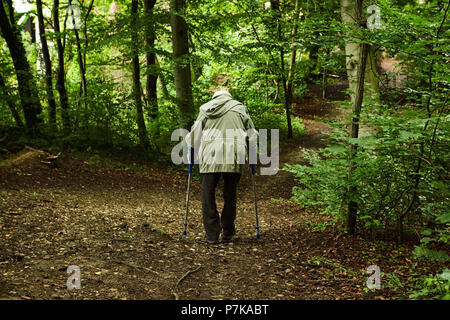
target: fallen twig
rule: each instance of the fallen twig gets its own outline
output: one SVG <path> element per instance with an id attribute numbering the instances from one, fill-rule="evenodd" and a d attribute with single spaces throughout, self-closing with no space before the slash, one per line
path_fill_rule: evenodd
<path id="1" fill-rule="evenodd" d="M 201 267 L 201 265 L 198 265 L 196 269 L 187 271 L 177 282 L 174 288 L 175 289 L 179 284 L 180 283 L 189 275 L 198 271 Z"/>
<path id="2" fill-rule="evenodd" d="M 123 264 L 123 265 L 137 269 L 142 269 L 149 272 L 157 274 L 159 273 L 149 268 L 142 266 L 137 265 L 133 263 L 119 260 L 110 260 L 119 264 Z"/>
<path id="3" fill-rule="evenodd" d="M 304 281 L 313 283 L 328 282 L 333 282 L 350 281 L 347 279 L 307 279 Z"/>
<path id="4" fill-rule="evenodd" d="M 181 278 L 180 277 L 172 290 L 172 294 L 175 298 L 175 300 L 179 300 L 179 296 L 178 295 L 175 291 L 179 284 L 186 278 L 191 274 L 196 272 L 203 266 L 199 265 L 194 269 L 192 270 L 188 270 Z"/>

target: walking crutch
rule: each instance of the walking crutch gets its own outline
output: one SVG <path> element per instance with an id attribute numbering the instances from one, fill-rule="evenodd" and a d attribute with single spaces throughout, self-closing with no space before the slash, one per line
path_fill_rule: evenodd
<path id="1" fill-rule="evenodd" d="M 188 147 L 189 166 L 188 173 L 187 193 L 186 196 L 186 207 L 184 223 L 184 230 L 182 234 L 184 236 L 188 235 L 187 234 L 187 223 L 189 207 L 189 201 L 190 187 L 190 183 L 193 165 L 194 165 L 194 148 Z"/>
<path id="2" fill-rule="evenodd" d="M 259 239 L 260 239 L 259 226 L 258 214 L 257 207 L 257 198 L 256 194 L 255 177 L 255 168 L 254 164 L 250 164 L 251 171 L 252 175 L 252 179 L 254 198 L 255 215 L 256 221 L 256 238 Z"/>

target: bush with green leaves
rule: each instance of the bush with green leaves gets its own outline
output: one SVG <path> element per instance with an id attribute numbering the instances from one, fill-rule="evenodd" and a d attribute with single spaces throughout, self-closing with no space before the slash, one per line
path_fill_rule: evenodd
<path id="1" fill-rule="evenodd" d="M 378 231 L 396 232 L 400 241 L 403 237 L 403 230 L 420 235 L 421 242 L 415 251 L 417 257 L 423 257 L 443 263 L 448 262 L 448 253 L 450 199 L 449 176 L 450 117 L 448 111 L 449 101 L 450 67 L 448 63 L 448 41 L 444 40 L 449 37 L 448 18 L 449 4 L 439 1 L 431 1 L 421 6 L 407 5 L 401 8 L 390 0 L 377 1 L 383 15 L 383 27 L 373 32 L 368 42 L 373 46 L 377 46 L 388 54 L 402 61 L 402 70 L 405 81 L 395 91 L 402 100 L 390 99 L 388 93 L 380 103 L 370 97 L 364 99 L 360 121 L 364 134 L 352 139 L 348 137 L 348 132 L 341 126 L 335 126 L 329 147 L 304 153 L 309 165 L 291 165 L 284 168 L 297 176 L 299 186 L 294 187 L 293 197 L 301 206 L 313 208 L 320 213 L 332 215 L 343 222 L 346 218 L 349 200 L 358 204 L 358 222 L 359 230 L 369 229 L 374 237 Z M 427 290 L 442 292 L 442 274 L 426 279 Z M 350 145 L 358 146 L 351 183 L 348 178 Z M 350 187 L 356 187 L 356 192 L 349 193 Z M 446 293 L 434 297 L 448 297 Z"/>
<path id="2" fill-rule="evenodd" d="M 423 125 L 426 120 L 418 116 L 419 112 L 406 109 L 400 111 L 384 106 L 373 108 L 366 105 L 362 123 L 375 132 L 371 135 L 357 138 L 348 138 L 345 130 L 341 127 L 336 127 L 330 138 L 333 142 L 330 146 L 317 150 L 305 150 L 304 154 L 309 163 L 308 165 L 288 165 L 285 169 L 295 174 L 300 185 L 294 188 L 294 199 L 303 206 L 320 208 L 321 212 L 344 218 L 346 213 L 346 204 L 350 199 L 347 191 L 349 187 L 348 174 L 349 144 L 354 143 L 358 145 L 354 183 L 358 186 L 358 194 L 352 199 L 358 202 L 361 226 L 378 228 L 382 225 L 389 226 L 398 222 L 398 217 L 404 213 L 411 201 L 417 164 L 419 143 L 424 140 L 431 143 L 432 137 L 427 137 L 423 132 Z M 421 183 L 415 190 L 418 199 L 407 218 L 407 225 L 420 227 L 423 223 L 432 224 L 440 228 L 448 224 L 448 200 L 450 193 L 446 180 L 446 165 L 440 161 L 448 156 L 444 147 L 450 143 L 450 138 L 446 134 L 449 124 L 447 119 L 440 119 L 440 126 L 436 128 L 435 135 L 440 138 L 433 141 L 434 151 L 428 162 L 424 161 L 420 174 Z"/>
<path id="3" fill-rule="evenodd" d="M 409 295 L 409 298 L 414 299 L 433 299 L 450 300 L 450 269 L 446 268 L 441 273 L 434 275 L 424 276 L 417 280 L 416 289 L 417 290 Z"/>

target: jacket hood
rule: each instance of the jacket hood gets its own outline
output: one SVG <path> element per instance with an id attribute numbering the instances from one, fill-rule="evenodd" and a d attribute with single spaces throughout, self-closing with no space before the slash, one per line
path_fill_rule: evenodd
<path id="1" fill-rule="evenodd" d="M 200 113 L 206 118 L 218 118 L 222 116 L 232 108 L 240 103 L 232 98 L 231 94 L 226 91 L 220 91 L 215 93 L 212 100 L 205 104 L 200 107 Z"/>

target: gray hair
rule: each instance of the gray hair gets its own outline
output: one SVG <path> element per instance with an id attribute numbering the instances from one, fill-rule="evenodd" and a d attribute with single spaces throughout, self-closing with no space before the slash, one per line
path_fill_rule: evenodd
<path id="1" fill-rule="evenodd" d="M 227 95 L 231 97 L 233 96 L 226 90 L 218 90 L 220 91 L 216 91 L 213 96 L 212 99 L 213 99 L 221 95 Z"/>

